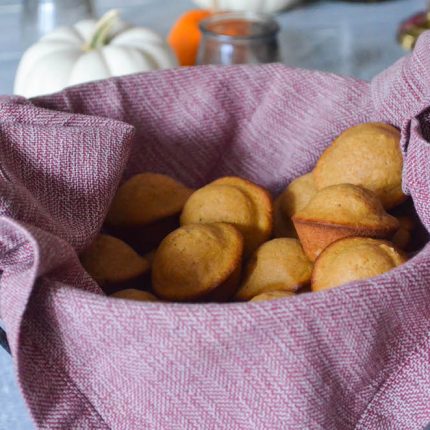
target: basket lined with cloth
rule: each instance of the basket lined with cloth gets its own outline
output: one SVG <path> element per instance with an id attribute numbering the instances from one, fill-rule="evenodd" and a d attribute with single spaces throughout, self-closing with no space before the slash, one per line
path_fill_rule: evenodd
<path id="1" fill-rule="evenodd" d="M 340 429 L 423 428 L 430 420 L 430 249 L 428 245 L 404 265 L 381 276 L 318 294 L 304 294 L 291 299 L 259 303 L 211 304 L 140 303 L 107 298 L 80 265 L 78 254 L 92 241 L 100 229 L 119 182 L 141 171 L 166 173 L 194 188 L 223 175 L 238 174 L 277 192 L 295 177 L 307 173 L 330 142 L 346 128 L 364 121 L 385 121 L 401 129 L 404 160 L 403 190 L 411 196 L 423 226 L 430 230 L 430 34 L 423 34 L 412 56 L 400 60 L 370 83 L 330 74 L 289 68 L 279 65 L 193 68 L 141 74 L 77 86 L 50 96 L 29 100 L 17 97 L 0 98 L 1 191 L 0 210 L 0 259 L 1 263 L 0 316 L 5 324 L 21 390 L 37 426 L 44 428 L 188 429 L 284 429 L 291 428 Z"/>

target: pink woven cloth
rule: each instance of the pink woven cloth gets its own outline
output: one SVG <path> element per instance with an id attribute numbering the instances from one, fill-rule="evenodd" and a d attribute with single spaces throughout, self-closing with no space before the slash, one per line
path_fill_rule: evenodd
<path id="1" fill-rule="evenodd" d="M 430 34 L 422 37 L 413 55 L 403 59 L 369 83 L 319 72 L 290 69 L 280 65 L 194 68 L 142 74 L 75 87 L 55 95 L 29 101 L 14 97 L 0 100 L 1 193 L 0 246 L 1 269 L 0 314 L 6 325 L 20 387 L 37 427 L 57 429 L 227 429 L 231 430 L 338 429 L 421 429 L 430 422 L 430 249 L 429 245 L 406 264 L 382 276 L 329 291 L 272 302 L 236 304 L 174 304 L 138 303 L 105 297 L 81 267 L 77 254 L 90 243 L 100 228 L 120 179 L 146 170 L 170 174 L 193 188 L 222 175 L 242 175 L 276 192 L 297 176 L 310 171 L 321 152 L 343 129 L 363 121 L 382 120 L 401 128 L 404 157 L 404 190 L 411 195 L 424 226 L 430 227 Z"/>

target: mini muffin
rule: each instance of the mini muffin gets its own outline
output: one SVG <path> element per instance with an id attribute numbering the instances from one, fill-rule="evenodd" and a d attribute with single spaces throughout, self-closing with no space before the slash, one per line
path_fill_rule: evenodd
<path id="1" fill-rule="evenodd" d="M 254 297 L 250 300 L 250 302 L 269 301 L 294 296 L 294 293 L 289 291 L 271 291 L 273 292 L 262 293 Z"/>
<path id="2" fill-rule="evenodd" d="M 385 123 L 366 123 L 349 128 L 340 135 L 323 154 L 317 163 L 313 173 L 317 188 L 321 189 L 336 184 L 347 183 L 360 185 L 374 192 L 383 204 L 384 208 L 389 209 L 403 202 L 406 197 L 403 193 L 401 187 L 402 167 L 403 163 L 400 145 L 400 132 L 395 128 Z"/>
<path id="3" fill-rule="evenodd" d="M 245 246 L 245 254 L 249 255 L 262 243 L 269 239 L 272 231 L 272 220 L 273 214 L 272 201 L 270 195 L 266 190 L 247 180 L 235 177 L 223 177 L 194 192 L 186 203 L 180 219 L 181 225 L 200 223 L 225 222 L 233 225 L 243 234 Z"/>
<path id="4" fill-rule="evenodd" d="M 390 238 L 400 226 L 396 218 L 386 213 L 380 202 L 373 193 L 361 187 L 350 184 L 338 184 L 319 190 L 306 207 L 293 216 L 293 221 L 307 256 L 314 261 L 324 248 L 333 242 L 344 237 L 357 236 L 379 238 Z"/>
<path id="5" fill-rule="evenodd" d="M 128 245 L 119 239 L 105 234 L 99 234 L 94 241 L 80 256 L 81 262 L 86 271 L 102 286 L 118 287 L 119 288 L 134 281 L 141 280 L 149 270 L 150 266 L 148 261 L 139 255 Z"/>
<path id="6" fill-rule="evenodd" d="M 297 233 L 291 220 L 291 217 L 304 208 L 316 193 L 317 191 L 312 173 L 310 173 L 293 180 L 275 201 L 274 230 L 274 237 L 297 237 Z"/>
<path id="7" fill-rule="evenodd" d="M 139 301 L 157 301 L 158 299 L 154 295 L 147 291 L 145 291 L 134 289 L 125 289 L 112 294 L 111 297 Z"/>
<path id="8" fill-rule="evenodd" d="M 161 243 L 154 256 L 152 271 L 152 287 L 155 294 L 160 298 L 171 301 L 224 301 L 233 296 L 237 289 L 240 280 L 241 262 L 243 251 L 243 238 L 237 229 L 231 225 L 224 223 L 213 223 L 211 224 L 196 224 L 186 225 L 169 234 Z"/>
<path id="9" fill-rule="evenodd" d="M 140 252 L 145 252 L 157 246 L 164 237 L 179 226 L 179 215 L 188 197 L 192 194 L 192 190 L 171 178 L 164 175 L 153 173 L 143 173 L 134 176 L 124 183 L 118 190 L 114 198 L 106 219 L 106 223 L 114 235 L 120 237 Z"/>
<path id="10" fill-rule="evenodd" d="M 289 238 L 278 238 L 267 242 L 258 248 L 251 258 L 247 265 L 243 282 L 235 297 L 238 300 L 249 300 L 260 294 L 275 291 L 282 291 L 293 292 L 310 282 L 312 270 L 312 264 L 306 256 L 300 243 L 297 239 Z"/>
<path id="11" fill-rule="evenodd" d="M 312 277 L 312 291 L 320 291 L 336 287 L 349 282 L 370 278 L 386 272 L 404 263 L 407 259 L 405 255 L 394 246 L 391 242 L 367 238 L 354 237 L 338 240 L 325 249 L 316 261 Z"/>

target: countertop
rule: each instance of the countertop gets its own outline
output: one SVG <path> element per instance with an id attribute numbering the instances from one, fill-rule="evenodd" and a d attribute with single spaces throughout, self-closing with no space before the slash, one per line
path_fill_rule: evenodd
<path id="1" fill-rule="evenodd" d="M 405 54 L 395 41 L 395 33 L 400 21 L 425 7 L 424 0 L 395 0 L 378 3 L 368 3 L 328 1 L 303 3 L 291 10 L 277 16 L 282 28 L 280 37 L 282 52 L 282 62 L 292 66 L 324 70 L 368 80 Z M 190 0 L 125 0 L 120 2 L 116 0 L 98 0 L 95 7 L 99 14 L 111 8 L 121 7 L 124 19 L 137 24 L 148 26 L 166 35 L 174 19 L 182 12 L 194 6 Z M 20 37 L 20 2 L 9 0 L 0 0 L 0 26 L 2 33 L 0 40 L 0 94 L 12 94 L 14 74 L 22 51 Z M 10 356 L 0 348 L 0 430 L 11 430 L 32 429 L 33 427 L 16 384 L 13 366 Z"/>

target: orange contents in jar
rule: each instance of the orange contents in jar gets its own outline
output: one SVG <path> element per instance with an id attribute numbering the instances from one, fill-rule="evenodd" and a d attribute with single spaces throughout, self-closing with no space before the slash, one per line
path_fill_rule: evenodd
<path id="1" fill-rule="evenodd" d="M 229 36 L 244 37 L 251 36 L 254 32 L 254 23 L 250 21 L 237 19 L 238 20 L 231 20 L 223 22 L 216 23 L 212 26 L 211 26 L 210 30 L 215 33 Z"/>

